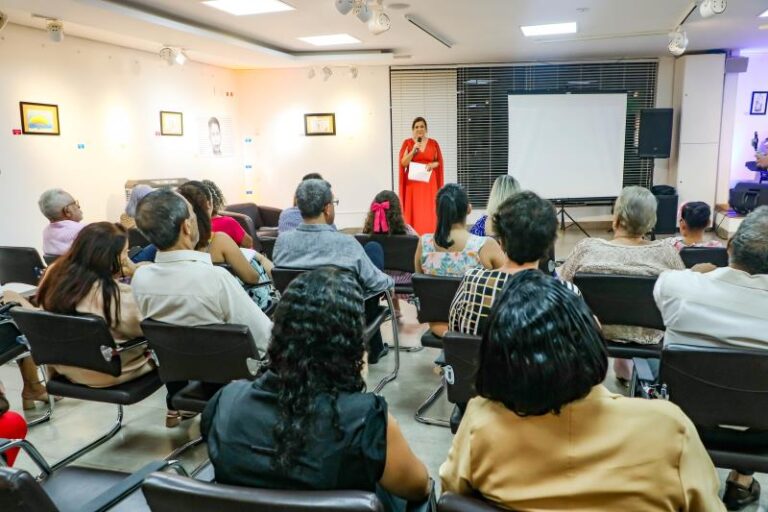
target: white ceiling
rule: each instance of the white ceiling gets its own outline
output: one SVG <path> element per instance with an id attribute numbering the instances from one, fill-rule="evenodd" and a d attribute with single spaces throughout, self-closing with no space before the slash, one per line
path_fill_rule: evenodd
<path id="1" fill-rule="evenodd" d="M 8 13 L 12 23 L 43 28 L 45 21 L 31 17 L 33 13 L 64 20 L 65 33 L 86 38 L 153 52 L 166 45 L 184 47 L 192 60 L 233 68 L 291 67 L 339 63 L 411 65 L 546 61 L 623 57 L 652 57 L 666 55 L 667 32 L 675 26 L 690 5 L 690 0 L 402 0 L 411 6 L 404 9 L 386 9 L 392 20 L 392 30 L 379 36 L 371 35 L 364 24 L 351 15 L 342 16 L 335 9 L 333 0 L 287 0 L 295 11 L 252 16 L 236 17 L 201 4 L 199 0 L 0 0 L 0 10 Z M 689 52 L 717 49 L 768 48 L 768 31 L 757 27 L 768 22 L 756 16 L 768 8 L 768 0 L 730 0 L 726 14 L 703 20 L 696 11 L 684 25 L 690 41 Z M 333 56 L 298 40 L 297 37 L 346 32 L 361 40 L 363 44 L 334 48 L 330 51 L 362 51 L 359 55 Z M 534 40 L 522 37 L 519 26 L 577 20 L 579 27 L 578 35 Z M 415 15 L 455 45 L 448 49 L 405 20 L 405 13 Z"/>

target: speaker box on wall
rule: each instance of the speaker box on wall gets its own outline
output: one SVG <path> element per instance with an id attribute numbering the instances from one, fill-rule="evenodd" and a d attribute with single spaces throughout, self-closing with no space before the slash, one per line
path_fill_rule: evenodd
<path id="1" fill-rule="evenodd" d="M 657 109 L 642 109 L 640 112 L 640 127 L 638 153 L 638 157 L 653 158 L 667 158 L 670 156 L 672 132 L 673 114 L 673 109 L 669 108 L 659 108 Z"/>

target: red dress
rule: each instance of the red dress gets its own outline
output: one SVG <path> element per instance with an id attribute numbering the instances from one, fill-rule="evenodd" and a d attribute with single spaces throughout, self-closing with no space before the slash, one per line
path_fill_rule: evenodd
<path id="1" fill-rule="evenodd" d="M 434 233 L 436 228 L 436 197 L 438 190 L 444 185 L 444 170 L 443 159 L 439 145 L 434 139 L 428 139 L 424 151 L 420 151 L 412 160 L 412 162 L 427 164 L 436 161 L 439 165 L 433 169 L 429 182 L 413 181 L 408 180 L 407 168 L 400 165 L 399 178 L 399 194 L 402 204 L 405 223 L 410 225 L 420 234 Z M 400 160 L 414 148 L 415 141 L 410 138 L 403 142 L 399 155 Z"/>

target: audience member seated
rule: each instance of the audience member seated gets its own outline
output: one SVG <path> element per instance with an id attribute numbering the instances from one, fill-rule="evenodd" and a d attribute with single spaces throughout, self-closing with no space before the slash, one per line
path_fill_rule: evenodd
<path id="1" fill-rule="evenodd" d="M 434 275 L 463 277 L 469 269 L 480 267 L 491 269 L 498 269 L 505 263 L 506 259 L 499 245 L 493 238 L 474 235 L 468 232 L 466 226 L 466 217 L 472 211 L 466 192 L 460 185 L 452 183 L 444 186 L 438 193 L 436 201 L 437 209 L 437 231 L 433 234 L 426 234 L 422 236 L 415 255 L 415 268 L 417 272 Z M 429 324 L 431 332 L 440 338 L 448 329 L 448 324 L 443 322 L 434 322 Z"/>
<path id="2" fill-rule="evenodd" d="M 481 216 L 469 230 L 471 234 L 482 236 L 496 236 L 493 226 L 493 217 L 499 207 L 504 201 L 520 191 L 520 186 L 517 180 L 510 175 L 506 174 L 497 177 L 491 189 L 486 210 L 487 214 Z"/>
<path id="3" fill-rule="evenodd" d="M 665 239 L 665 242 L 670 243 L 679 251 L 686 247 L 723 247 L 723 244 L 718 240 L 713 239 L 708 241 L 704 240 L 705 229 L 710 225 L 711 210 L 708 204 L 703 202 L 690 202 L 683 205 L 679 225 L 681 236 L 676 236 Z"/>
<path id="4" fill-rule="evenodd" d="M 370 241 L 364 249 L 351 235 L 338 232 L 332 225 L 335 218 L 335 200 L 329 183 L 319 179 L 307 179 L 300 184 L 296 192 L 296 201 L 302 217 L 302 223 L 294 230 L 280 235 L 277 239 L 273 252 L 275 266 L 298 269 L 311 269 L 323 266 L 334 266 L 352 271 L 358 276 L 365 295 L 372 298 L 366 301 L 366 314 L 368 319 L 376 313 L 379 301 L 378 295 L 394 287 L 394 280 L 383 272 L 383 250 L 380 244 Z M 378 331 L 369 343 L 368 362 L 374 364 L 388 352 Z"/>
<path id="5" fill-rule="evenodd" d="M 631 186 L 623 189 L 614 206 L 613 226 L 614 236 L 610 241 L 597 238 L 587 238 L 580 241 L 559 271 L 561 277 L 567 281 L 571 281 L 577 272 L 605 274 L 636 275 L 656 276 L 665 270 L 681 270 L 685 267 L 676 250 L 669 244 L 662 241 L 649 242 L 643 239 L 644 235 L 652 229 L 656 222 L 657 199 L 647 189 L 637 186 Z M 621 342 L 632 342 L 646 344 L 658 343 L 664 335 L 657 330 L 630 326 L 618 326 L 604 325 L 603 331 L 606 338 Z M 625 384 L 630 380 L 632 367 L 631 361 L 616 359 L 614 363 L 614 369 L 620 382 Z"/>
<path id="6" fill-rule="evenodd" d="M 137 204 L 148 194 L 156 189 L 144 184 L 140 184 L 135 186 L 132 190 L 124 212 L 120 217 L 119 222 L 124 228 L 128 230 L 136 228 L 135 220 Z"/>
<path id="7" fill-rule="evenodd" d="M 302 218 L 301 213 L 296 203 L 296 196 L 294 196 L 293 206 L 285 209 L 281 211 L 278 221 L 278 234 L 280 234 L 294 230 L 302 223 Z M 318 173 L 309 173 L 302 178 L 302 182 L 311 179 L 316 179 L 321 180 L 324 178 Z"/>
<path id="8" fill-rule="evenodd" d="M 302 274 L 290 284 L 276 310 L 275 322 L 266 371 L 253 382 L 242 380 L 228 384 L 210 400 L 202 418 L 201 428 L 218 483 L 270 489 L 376 491 L 390 510 L 405 510 L 404 500 L 424 500 L 429 491 L 429 478 L 425 465 L 415 457 L 382 396 L 366 393 L 361 371 L 363 367 L 363 292 L 354 274 L 344 270 L 326 267 Z"/>
<path id="9" fill-rule="evenodd" d="M 707 346 L 716 346 L 768 350 L 768 207 L 763 206 L 750 213 L 742 222 L 729 245 L 729 266 L 702 273 L 691 271 L 672 271 L 661 273 L 653 293 L 666 325 L 665 343 Z M 727 481 L 724 500 L 729 510 L 737 510 L 759 499 L 760 487 L 748 471 L 738 470 L 732 472 Z M 709 441 L 763 450 L 768 449 L 768 432 L 717 429 L 701 431 L 702 438 Z"/>
<path id="10" fill-rule="evenodd" d="M 383 190 L 375 196 L 364 224 L 363 233 L 378 235 L 405 235 L 418 236 L 418 233 L 410 225 L 406 224 L 403 215 L 401 204 L 397 194 L 390 190 Z M 412 273 L 394 270 L 385 270 L 386 274 L 390 275 L 398 285 L 410 285 L 412 281 Z M 395 306 L 399 313 L 399 302 L 395 301 Z M 398 299 L 405 298 L 398 295 Z"/>
<path id="11" fill-rule="evenodd" d="M 212 198 L 211 225 L 211 229 L 214 233 L 219 232 L 225 233 L 230 236 L 238 246 L 245 248 L 253 248 L 253 239 L 234 218 L 220 215 L 219 212 L 225 208 L 226 204 L 225 198 L 221 190 L 213 181 L 207 180 L 201 181 L 208 189 Z"/>
<path id="12" fill-rule="evenodd" d="M 230 273 L 226 269 L 212 265 L 211 255 L 193 250 L 199 241 L 198 223 L 193 208 L 182 196 L 175 192 L 161 189 L 151 193 L 139 203 L 136 219 L 137 226 L 159 250 L 154 264 L 140 267 L 136 272 L 132 281 L 133 291 L 142 319 L 151 319 L 176 325 L 193 326 L 227 323 L 248 325 L 256 347 L 261 355 L 266 351 L 272 327 L 271 322 Z M 166 426 L 173 427 L 194 414 L 172 411 L 166 419 Z M 185 386 L 185 382 L 166 384 L 169 391 L 167 402 L 171 411 L 170 397 Z"/>
<path id="13" fill-rule="evenodd" d="M 452 302 L 449 320 L 450 330 L 474 335 L 482 334 L 485 330 L 489 315 L 497 297 L 510 277 L 523 270 L 538 269 L 539 260 L 547 256 L 557 237 L 558 222 L 555 211 L 551 203 L 532 192 L 524 191 L 515 194 L 500 204 L 495 210 L 495 214 L 489 220 L 493 225 L 507 260 L 499 269 L 472 268 L 467 271 Z M 578 294 L 578 289 L 571 282 L 557 281 Z"/>
<path id="14" fill-rule="evenodd" d="M 25 439 L 27 432 L 27 425 L 25 419 L 17 413 L 9 410 L 10 406 L 5 394 L 5 390 L 1 381 L 0 383 L 0 439 Z M 0 455 L 0 466 L 5 465 L 12 467 L 19 452 L 19 448 L 15 448 L 7 451 Z"/>
<path id="15" fill-rule="evenodd" d="M 194 250 L 209 253 L 213 264 L 227 264 L 241 282 L 245 284 L 249 295 L 259 306 L 263 311 L 271 305 L 270 287 L 266 286 L 249 288 L 248 285 L 255 285 L 263 281 L 269 281 L 271 270 L 273 266 L 270 260 L 258 252 L 248 249 L 241 250 L 229 235 L 223 232 L 211 232 L 212 227 L 210 217 L 212 210 L 212 196 L 209 188 L 199 181 L 190 181 L 179 187 L 178 192 L 192 205 L 197 221 L 199 240 Z M 244 253 L 248 252 L 248 258 Z"/>
<path id="16" fill-rule="evenodd" d="M 69 249 L 78 233 L 85 226 L 81 222 L 84 217 L 78 201 L 64 190 L 56 188 L 45 191 L 41 196 L 38 202 L 40 210 L 50 223 L 43 230 L 43 250 L 45 254 L 58 256 L 63 254 Z"/>
<path id="17" fill-rule="evenodd" d="M 723 511 L 718 495 L 719 478 L 693 424 L 678 407 L 668 401 L 636 399 L 610 393 L 603 385 L 607 368 L 607 356 L 598 325 L 584 301 L 556 281 L 538 271 L 527 270 L 512 276 L 497 300 L 482 341 L 476 386 L 479 396 L 469 402 L 445 463 L 440 468 L 442 491 L 481 497 L 501 507 L 521 512 L 553 510 L 586 511 Z"/>
<path id="18" fill-rule="evenodd" d="M 132 266 L 127 258 L 128 238 L 126 229 L 120 225 L 107 222 L 96 222 L 88 225 L 80 232 L 69 251 L 50 267 L 40 285 L 37 294 L 37 302 L 43 310 L 61 314 L 89 314 L 103 317 L 117 345 L 142 335 L 139 312 L 130 286 L 119 281 L 124 278 L 124 266 Z M 50 365 L 49 369 L 75 383 L 97 388 L 114 386 L 142 376 L 151 371 L 153 366 L 145 347 L 141 346 L 121 352 L 122 373 L 117 377 L 90 370 L 62 365 Z"/>

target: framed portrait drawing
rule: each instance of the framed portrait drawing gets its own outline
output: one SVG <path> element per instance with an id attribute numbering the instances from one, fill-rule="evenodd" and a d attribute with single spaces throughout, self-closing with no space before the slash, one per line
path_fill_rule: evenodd
<path id="1" fill-rule="evenodd" d="M 160 115 L 161 135 L 166 136 L 183 136 L 183 115 L 181 112 L 161 111 Z"/>
<path id="2" fill-rule="evenodd" d="M 321 136 L 336 135 L 335 117 L 335 113 L 312 113 L 304 115 L 305 133 L 306 136 Z"/>
<path id="3" fill-rule="evenodd" d="M 766 106 L 768 102 L 768 91 L 752 91 L 750 110 L 750 115 L 766 115 Z"/>
<path id="4" fill-rule="evenodd" d="M 23 134 L 44 135 L 60 135 L 60 130 L 58 109 L 58 105 L 26 102 L 20 102 L 20 111 Z"/>

